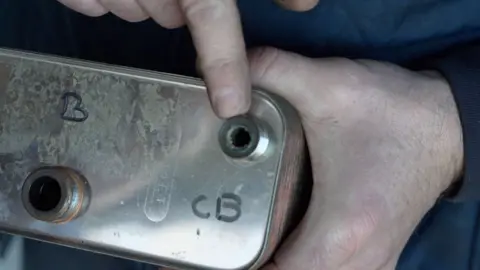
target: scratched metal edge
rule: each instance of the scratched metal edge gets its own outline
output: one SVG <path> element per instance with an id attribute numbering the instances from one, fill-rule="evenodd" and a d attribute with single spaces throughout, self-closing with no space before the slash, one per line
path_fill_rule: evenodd
<path id="1" fill-rule="evenodd" d="M 274 94 L 262 92 L 258 92 L 262 97 L 270 102 L 281 116 L 284 124 L 282 151 L 280 157 L 280 163 L 277 168 L 277 178 L 275 182 L 273 199 L 271 203 L 268 223 L 264 241 L 264 245 L 250 269 L 257 269 L 269 261 L 285 237 L 285 233 L 289 226 L 288 220 L 296 206 L 291 204 L 296 200 L 296 191 L 295 186 L 303 180 L 300 178 L 302 166 L 305 161 L 305 139 L 303 129 L 300 118 L 297 111 L 284 99 Z M 280 111 L 280 105 L 283 107 Z M 283 189 L 280 187 L 286 185 Z"/>
<path id="2" fill-rule="evenodd" d="M 26 231 L 13 229 L 9 227 L 6 230 L 6 227 L 0 226 L 0 231 L 5 234 L 14 236 L 19 235 L 30 240 L 39 241 L 68 248 L 76 249 L 89 252 L 96 254 L 104 255 L 116 258 L 128 260 L 132 260 L 143 263 L 150 264 L 154 266 L 158 267 L 159 270 L 167 269 L 170 267 L 175 269 L 180 265 L 174 264 L 158 265 L 158 260 L 152 256 L 146 255 L 142 253 L 134 253 L 120 249 L 115 250 L 116 253 L 112 253 L 108 248 L 100 247 L 96 245 L 92 245 L 88 242 L 69 241 L 63 238 L 50 237 L 41 233 L 37 233 L 30 231 Z M 188 270 L 200 270 L 198 267 L 188 266 L 190 268 L 182 268 Z M 135 258 L 132 257 L 132 254 L 135 254 Z M 211 269 L 204 269 L 207 270 L 213 270 Z M 138 259 L 139 256 L 142 259 Z"/>
<path id="3" fill-rule="evenodd" d="M 100 63 L 91 61 L 74 59 L 72 58 L 55 56 L 48 54 L 41 54 L 29 52 L 21 50 L 13 50 L 0 47 L 0 57 L 2 57 L 29 60 L 57 65 L 60 64 L 73 68 L 81 68 L 81 69 L 115 75 L 122 75 L 127 74 L 133 78 L 144 80 L 154 81 L 172 85 L 183 86 L 187 86 L 202 91 L 206 91 L 205 84 L 201 79 L 167 73 L 151 71 L 142 69 L 132 68 L 122 66 Z"/>

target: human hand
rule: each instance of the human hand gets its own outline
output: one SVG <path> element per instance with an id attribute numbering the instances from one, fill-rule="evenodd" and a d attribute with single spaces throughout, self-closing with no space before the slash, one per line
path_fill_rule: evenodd
<path id="1" fill-rule="evenodd" d="M 462 132 L 455 103 L 448 85 L 439 75 L 432 72 L 415 73 L 390 64 L 371 61 L 352 61 L 344 59 L 310 59 L 273 49 L 262 49 L 251 54 L 251 77 L 254 85 L 275 93 L 285 98 L 298 109 L 305 131 L 311 158 L 314 180 L 312 198 L 305 218 L 296 230 L 287 240 L 264 270 L 394 270 L 402 250 L 419 221 L 434 204 L 441 193 L 448 188 L 461 172 L 463 160 Z"/>
<path id="2" fill-rule="evenodd" d="M 226 118 L 247 112 L 250 105 L 250 82 L 244 42 L 239 13 L 236 4 L 236 0 L 57 0 L 65 5 L 77 11 L 90 16 L 100 16 L 108 12 L 112 13 L 125 20 L 132 22 L 138 22 L 151 18 L 164 27 L 169 28 L 176 28 L 187 24 L 191 32 L 198 55 L 198 63 L 204 78 L 212 105 L 218 116 Z M 306 10 L 314 7 L 318 0 L 276 0 L 284 6 L 296 10 Z"/>

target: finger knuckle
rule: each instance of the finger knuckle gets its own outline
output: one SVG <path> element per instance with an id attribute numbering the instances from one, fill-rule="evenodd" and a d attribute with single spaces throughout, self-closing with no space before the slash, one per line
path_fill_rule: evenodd
<path id="1" fill-rule="evenodd" d="M 135 23 L 143 21 L 149 18 L 145 15 L 129 14 L 125 14 L 127 15 L 118 15 L 120 18 L 126 21 L 131 23 Z"/>
<path id="2" fill-rule="evenodd" d="M 156 20 L 161 26 L 167 29 L 176 29 L 181 27 L 184 26 L 184 23 L 180 17 L 179 19 L 165 20 Z"/>
<path id="3" fill-rule="evenodd" d="M 205 74 L 206 75 L 215 73 L 220 70 L 233 70 L 237 67 L 241 65 L 240 60 L 238 57 L 234 56 L 226 56 L 224 57 L 206 58 L 202 59 L 201 65 L 202 69 Z"/>
<path id="4" fill-rule="evenodd" d="M 92 17 L 99 17 L 104 15 L 109 12 L 108 11 L 108 10 L 100 6 L 90 6 L 86 5 L 81 7 L 76 11 L 83 13 L 85 15 Z"/>
<path id="5" fill-rule="evenodd" d="M 174 29 L 183 26 L 185 22 L 181 13 L 180 8 L 178 5 L 177 0 L 158 1 L 140 0 L 139 2 L 143 7 L 156 22 L 165 28 L 170 29 Z"/>
<path id="6" fill-rule="evenodd" d="M 92 17 L 100 17 L 108 13 L 108 11 L 101 9 L 90 9 L 92 10 L 87 10 L 83 13 L 86 15 Z"/>
<path id="7" fill-rule="evenodd" d="M 115 0 L 99 0 L 99 4 L 100 3 L 106 8 L 110 10 L 110 12 L 114 14 L 120 18 L 128 22 L 133 22 L 131 23 L 143 21 L 149 18 L 148 14 L 144 11 L 136 1 L 132 0 L 125 0 L 121 1 Z"/>
<path id="8" fill-rule="evenodd" d="M 195 23 L 196 22 L 202 22 L 208 20 L 216 19 L 223 14 L 226 8 L 225 1 L 231 1 L 229 0 L 222 1 L 216 0 L 181 0 L 181 4 L 186 18 L 191 21 Z"/>

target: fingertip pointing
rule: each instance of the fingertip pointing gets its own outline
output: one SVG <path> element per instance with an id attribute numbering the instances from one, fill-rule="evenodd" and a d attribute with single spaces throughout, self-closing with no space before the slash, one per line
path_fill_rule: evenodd
<path id="1" fill-rule="evenodd" d="M 234 88 L 226 88 L 215 92 L 216 93 L 211 96 L 213 108 L 215 112 L 219 117 L 224 119 L 247 113 L 250 107 L 250 95 L 247 95 L 246 93 Z"/>

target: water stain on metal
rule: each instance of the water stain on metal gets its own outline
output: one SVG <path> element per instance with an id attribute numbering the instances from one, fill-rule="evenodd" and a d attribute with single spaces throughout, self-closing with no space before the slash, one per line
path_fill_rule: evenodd
<path id="1" fill-rule="evenodd" d="M 145 195 L 144 213 L 148 219 L 158 223 L 167 215 L 174 178 L 171 166 L 155 166 L 159 160 L 169 160 L 178 153 L 181 130 L 176 117 L 179 94 L 177 88 L 161 86 L 155 83 L 122 77 L 114 74 L 101 74 L 88 70 L 79 70 L 68 65 L 60 66 L 45 62 L 20 61 L 0 65 L 0 83 L 9 82 L 9 86 L 0 84 L 0 156 L 3 172 L 0 176 L 0 185 L 6 185 L 4 181 L 22 182 L 26 173 L 43 164 L 64 164 L 84 172 L 88 178 L 99 179 L 110 179 L 106 182 L 119 184 L 134 179 L 140 179 L 132 190 L 148 190 Z M 82 104 L 89 113 L 88 121 L 79 123 L 66 121 L 60 116 L 64 105 L 62 98 L 65 92 L 75 92 L 82 100 Z M 96 201 L 104 209 L 119 202 L 118 193 L 112 190 L 111 194 L 106 194 Z"/>
<path id="2" fill-rule="evenodd" d="M 181 142 L 182 132 L 181 121 L 178 121 L 178 107 L 177 107 L 179 95 L 175 89 L 166 87 L 156 92 L 163 98 L 168 97 L 169 102 L 169 111 L 163 111 L 166 109 L 155 105 L 154 103 L 148 103 L 152 106 L 144 106 L 141 111 L 142 115 L 147 123 L 157 123 L 154 125 L 139 126 L 142 130 L 141 132 L 145 137 L 155 135 L 157 139 L 151 147 L 169 147 L 169 152 L 178 154 Z M 156 181 L 150 183 L 148 187 L 143 210 L 147 218 L 154 222 L 161 222 L 168 214 L 177 166 L 177 161 L 178 155 L 171 155 L 171 158 L 165 159 L 165 164 Z M 164 115 L 167 117 L 159 122 L 158 115 Z M 163 153 L 155 153 L 156 158 Z"/>

